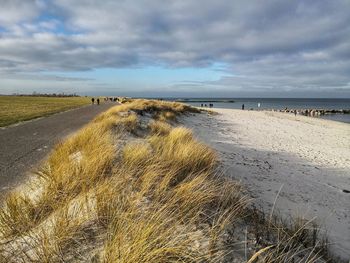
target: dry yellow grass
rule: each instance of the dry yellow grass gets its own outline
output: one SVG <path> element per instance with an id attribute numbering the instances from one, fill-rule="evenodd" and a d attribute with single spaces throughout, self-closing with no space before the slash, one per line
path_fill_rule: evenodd
<path id="1" fill-rule="evenodd" d="M 113 108 L 97 117 L 94 121 L 66 141 L 58 144 L 42 167 L 34 181 L 28 183 L 27 187 L 33 191 L 17 191 L 8 196 L 0 212 L 0 262 L 123 262 L 127 263 L 154 262 L 224 262 L 231 245 L 225 245 L 225 241 L 234 222 L 242 220 L 246 212 L 245 206 L 247 198 L 241 195 L 240 186 L 235 182 L 217 175 L 217 158 L 215 152 L 205 145 L 197 141 L 189 129 L 182 127 L 172 127 L 167 121 L 173 122 L 177 116 L 198 111 L 180 103 L 142 100 L 134 100 Z M 300 250 L 287 250 L 285 243 L 289 244 L 287 239 L 280 243 L 280 250 L 269 248 L 272 252 L 268 254 L 263 251 L 257 252 L 252 260 L 262 262 L 279 262 L 272 259 L 284 254 L 284 259 Z M 148 120 L 147 125 L 141 125 L 143 116 Z M 266 260 L 261 261 L 262 255 Z"/>
<path id="2" fill-rule="evenodd" d="M 165 135 L 169 133 L 171 129 L 171 127 L 168 123 L 161 121 L 151 121 L 149 125 L 150 131 L 152 135 Z"/>

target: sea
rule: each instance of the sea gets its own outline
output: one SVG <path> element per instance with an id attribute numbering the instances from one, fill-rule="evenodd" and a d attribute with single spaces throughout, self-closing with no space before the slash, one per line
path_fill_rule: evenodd
<path id="1" fill-rule="evenodd" d="M 201 106 L 201 104 L 207 104 L 211 103 L 217 108 L 237 109 L 241 109 L 243 103 L 246 109 L 258 109 L 258 104 L 260 104 L 260 109 L 273 109 L 278 110 L 287 108 L 290 109 L 314 109 L 337 110 L 350 110 L 350 98 L 339 99 L 311 98 L 184 98 L 176 99 L 172 98 L 168 100 L 180 100 L 185 103 L 195 106 Z M 322 118 L 340 122 L 350 123 L 350 114 L 327 114 L 318 118 Z"/>

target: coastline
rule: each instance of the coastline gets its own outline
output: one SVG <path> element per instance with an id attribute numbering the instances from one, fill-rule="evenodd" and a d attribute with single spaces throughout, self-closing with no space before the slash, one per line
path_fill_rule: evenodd
<path id="1" fill-rule="evenodd" d="M 138 263 L 148 256 L 150 262 L 167 262 L 176 258 L 191 257 L 193 262 L 201 262 L 205 259 L 223 262 L 252 262 L 258 258 L 266 262 L 277 259 L 284 262 L 298 261 L 303 262 L 327 262 L 330 258 L 327 246 L 317 242 L 319 235 L 315 225 L 302 221 L 286 223 L 281 214 L 261 212 L 248 204 L 255 191 L 240 176 L 250 179 L 252 169 L 244 170 L 239 165 L 266 169 L 269 173 L 275 164 L 267 162 L 262 163 L 264 156 L 251 160 L 249 155 L 232 148 L 234 141 L 230 141 L 233 134 L 241 136 L 237 143 L 243 150 L 246 138 L 252 138 L 249 132 L 229 134 L 232 117 L 232 111 L 215 115 L 178 103 L 143 100 L 133 100 L 112 108 L 97 117 L 80 131 L 55 147 L 48 157 L 31 177 L 6 197 L 0 213 L 1 235 L 2 244 L 0 256 L 11 258 L 11 262 L 24 261 L 28 257 L 35 262 L 44 257 L 68 261 L 84 253 L 84 262 L 95 260 L 107 262 L 132 258 Z M 210 147 L 197 137 L 203 136 L 214 146 Z M 258 170 L 261 181 L 266 180 L 266 174 Z M 220 116 L 229 117 L 228 123 L 220 120 Z M 243 115 L 242 122 L 246 123 L 250 119 Z M 217 141 L 223 148 L 215 150 Z M 240 111 L 234 111 L 238 116 L 242 115 Z M 220 133 L 228 137 L 216 137 Z M 276 181 L 270 190 L 280 183 Z M 74 243 L 74 249 L 66 245 Z M 248 111 L 243 114 L 258 114 Z M 254 117 L 252 123 L 256 125 Z"/>
<path id="2" fill-rule="evenodd" d="M 344 259 L 350 258 L 350 209 L 348 205 L 350 201 L 350 151 L 350 132 L 348 124 L 344 123 L 277 112 L 259 111 L 244 111 L 232 109 L 223 109 L 213 108 L 217 115 L 200 115 L 183 119 L 184 124 L 193 129 L 199 138 L 208 144 L 218 152 L 221 160 L 223 171 L 235 179 L 240 180 L 254 200 L 254 204 L 263 208 L 268 214 L 273 209 L 283 216 L 302 217 L 309 219 L 315 218 L 315 222 L 321 227 L 322 231 L 326 231 L 329 242 L 330 251 Z"/>
<path id="3" fill-rule="evenodd" d="M 182 101 L 196 107 L 206 108 L 208 102 L 212 103 L 213 108 L 234 109 L 241 109 L 242 105 L 244 105 L 246 110 L 273 111 L 289 113 L 294 114 L 294 110 L 299 115 L 314 117 L 323 119 L 327 119 L 346 123 L 350 123 L 350 98 L 336 99 L 325 99 L 307 98 L 303 99 L 299 98 L 224 98 L 210 98 L 181 98 Z M 172 101 L 176 101 L 176 99 L 172 99 Z"/>

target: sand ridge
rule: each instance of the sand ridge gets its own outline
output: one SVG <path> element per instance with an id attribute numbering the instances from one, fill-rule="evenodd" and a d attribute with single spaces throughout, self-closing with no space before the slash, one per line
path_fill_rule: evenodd
<path id="1" fill-rule="evenodd" d="M 280 190 L 275 209 L 283 215 L 302 216 L 308 219 L 314 219 L 326 231 L 330 241 L 330 250 L 347 261 L 350 257 L 350 192 L 350 140 L 350 125 L 327 120 L 276 112 L 258 111 L 245 111 L 229 109 L 213 109 L 220 114 L 216 115 L 198 114 L 194 117 L 183 119 L 185 125 L 194 129 L 200 138 L 218 151 L 226 174 L 242 181 L 251 195 L 255 198 L 254 202 L 268 212 L 271 210 L 277 194 Z"/>

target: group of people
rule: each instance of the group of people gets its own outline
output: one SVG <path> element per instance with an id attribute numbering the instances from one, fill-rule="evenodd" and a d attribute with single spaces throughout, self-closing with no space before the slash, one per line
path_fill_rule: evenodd
<path id="1" fill-rule="evenodd" d="M 105 102 L 109 101 L 114 102 L 118 101 L 118 98 L 116 97 L 105 97 L 104 100 Z"/>
<path id="2" fill-rule="evenodd" d="M 95 98 L 91 98 L 92 105 L 93 104 L 95 104 Z M 96 101 L 97 103 L 98 106 L 100 104 L 100 100 L 98 97 Z"/>
<path id="3" fill-rule="evenodd" d="M 208 107 L 208 105 L 207 104 L 203 104 L 202 102 L 201 107 Z M 209 107 L 212 108 L 214 105 L 211 103 L 209 103 Z"/>
<path id="4" fill-rule="evenodd" d="M 107 102 L 109 101 L 114 102 L 118 101 L 118 98 L 116 97 L 106 97 L 105 96 L 104 101 Z M 96 100 L 97 105 L 101 104 L 100 103 L 100 99 L 98 97 Z M 92 105 L 93 104 L 95 104 L 95 98 L 91 98 Z"/>

